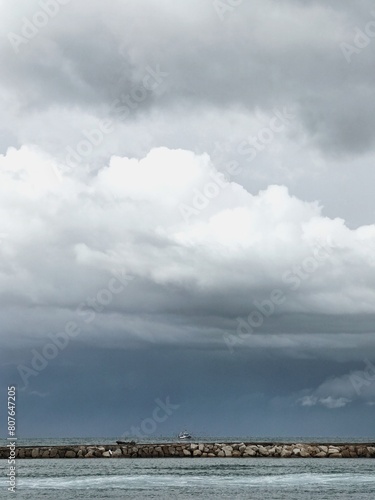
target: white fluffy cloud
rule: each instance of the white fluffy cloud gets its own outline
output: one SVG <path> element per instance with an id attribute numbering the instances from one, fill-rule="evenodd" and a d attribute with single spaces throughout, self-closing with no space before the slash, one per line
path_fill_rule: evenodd
<path id="1" fill-rule="evenodd" d="M 339 377 L 332 377 L 326 380 L 315 389 L 297 400 L 299 404 L 306 407 L 320 405 L 330 409 L 341 408 L 352 402 L 364 401 L 370 406 L 374 404 L 375 396 L 375 366 L 369 359 L 364 359 L 364 368 L 361 370 L 356 370 Z"/>
<path id="2" fill-rule="evenodd" d="M 322 208 L 315 202 L 305 202 L 291 195 L 285 186 L 273 185 L 255 195 L 250 194 L 242 186 L 218 173 L 207 154 L 197 155 L 189 151 L 156 148 L 141 160 L 115 157 L 93 177 L 78 168 L 67 175 L 57 161 L 35 147 L 25 146 L 18 150 L 11 148 L 0 160 L 0 224 L 2 264 L 0 278 L 1 292 L 6 301 L 17 302 L 52 304 L 58 299 L 67 305 L 102 283 L 106 272 L 122 269 L 156 286 L 172 285 L 187 289 L 191 294 L 205 292 L 207 298 L 222 290 L 223 285 L 234 294 L 247 294 L 261 299 L 275 287 L 286 289 L 290 295 L 279 311 L 338 314 L 343 313 L 374 313 L 375 257 L 375 226 L 364 226 L 354 230 L 347 229 L 343 220 L 322 217 Z M 321 258 L 316 257 L 319 244 L 327 247 Z M 158 307 L 161 312 L 164 306 L 161 299 Z M 73 282 L 71 276 L 83 278 Z"/>

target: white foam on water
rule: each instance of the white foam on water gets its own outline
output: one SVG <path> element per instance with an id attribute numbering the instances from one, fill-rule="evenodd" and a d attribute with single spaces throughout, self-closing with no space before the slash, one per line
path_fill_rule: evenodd
<path id="1" fill-rule="evenodd" d="M 202 488 L 242 486 L 262 486 L 282 488 L 302 486 L 306 487 L 320 485 L 321 487 L 347 484 L 352 487 L 356 484 L 370 483 L 375 484 L 375 476 L 370 475 L 318 474 L 302 474 L 269 475 L 257 476 L 233 476 L 217 475 L 213 476 L 191 475 L 187 476 L 175 475 L 110 475 L 103 477 L 87 476 L 71 477 L 29 478 L 17 478 L 17 489 L 85 490 L 90 489 L 149 489 L 161 487 L 170 487 L 179 488 L 196 486 Z M 0 484 L 6 484 L 3 479 Z"/>

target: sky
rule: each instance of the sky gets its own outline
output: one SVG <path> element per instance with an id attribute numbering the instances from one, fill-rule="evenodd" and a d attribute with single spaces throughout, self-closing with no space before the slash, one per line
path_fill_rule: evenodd
<path id="1" fill-rule="evenodd" d="M 375 382 L 375 200 L 374 194 L 375 126 L 375 11 L 372 1 L 272 0 L 136 0 L 103 2 L 98 0 L 0 0 L 0 243 L 1 345 L 0 360 L 2 419 L 5 423 L 7 386 L 17 386 L 17 433 L 24 437 L 121 436 L 173 436 L 186 427 L 194 436 L 374 436 Z"/>

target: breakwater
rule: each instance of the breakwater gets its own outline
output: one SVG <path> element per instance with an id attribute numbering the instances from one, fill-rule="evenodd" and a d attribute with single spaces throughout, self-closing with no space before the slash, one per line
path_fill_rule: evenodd
<path id="1" fill-rule="evenodd" d="M 375 443 L 367 444 L 350 443 L 344 444 L 298 443 L 294 444 L 276 443 L 206 443 L 176 442 L 178 443 L 146 444 L 132 444 L 62 446 L 16 447 L 14 451 L 16 459 L 71 458 L 151 458 L 166 457 L 170 458 L 187 457 L 197 458 L 202 457 L 245 457 L 314 458 L 375 458 Z M 6 447 L 0 447 L 0 458 L 7 459 L 10 453 L 10 446 Z"/>

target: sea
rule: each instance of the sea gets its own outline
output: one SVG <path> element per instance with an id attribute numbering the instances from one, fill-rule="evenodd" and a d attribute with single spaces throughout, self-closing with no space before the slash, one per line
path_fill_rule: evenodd
<path id="1" fill-rule="evenodd" d="M 209 499 L 318 500 L 375 500 L 375 459 L 291 459 L 269 458 L 139 458 L 135 459 L 23 459 L 16 461 L 16 493 L 7 492 L 8 460 L 0 460 L 0 498 L 25 500 L 122 499 L 142 499 L 181 500 L 197 498 Z M 191 442 L 290 442 L 294 443 L 309 442 L 339 443 L 344 442 L 373 443 L 375 438 L 345 438 L 293 437 L 289 438 L 235 437 L 221 437 L 198 438 Z M 75 445 L 88 444 L 115 444 L 116 438 L 18 439 L 18 445 L 27 446 Z M 141 442 L 172 442 L 176 440 L 169 437 L 156 437 Z M 4 446 L 7 440 L 1 440 L 0 445 Z"/>

